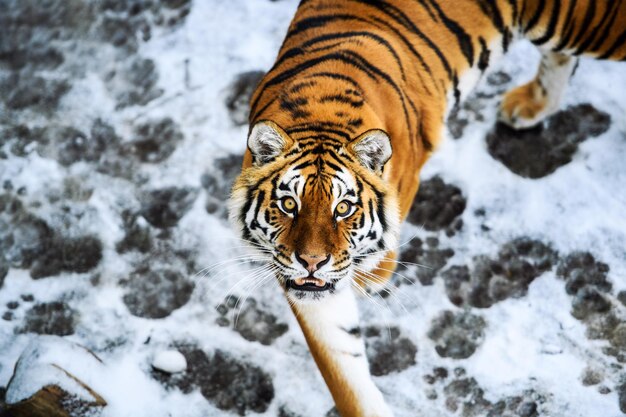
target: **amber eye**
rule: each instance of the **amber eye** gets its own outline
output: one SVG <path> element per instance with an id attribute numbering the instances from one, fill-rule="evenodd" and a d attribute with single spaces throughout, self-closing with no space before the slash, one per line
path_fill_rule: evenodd
<path id="1" fill-rule="evenodd" d="M 291 214 L 295 213 L 295 212 L 297 208 L 297 204 L 294 198 L 290 197 L 286 197 L 280 200 L 281 209 L 286 213 Z"/>
<path id="2" fill-rule="evenodd" d="M 335 215 L 338 217 L 345 217 L 351 214 L 352 208 L 352 203 L 349 202 L 344 200 L 337 204 L 336 208 L 335 209 Z"/>

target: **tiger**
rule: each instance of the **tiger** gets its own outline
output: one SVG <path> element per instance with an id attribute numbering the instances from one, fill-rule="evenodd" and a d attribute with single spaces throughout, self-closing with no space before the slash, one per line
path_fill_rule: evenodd
<path id="1" fill-rule="evenodd" d="M 490 65 L 507 52 L 513 41 L 524 37 L 538 47 L 542 58 L 536 75 L 531 81 L 506 93 L 500 103 L 498 119 L 518 130 L 539 124 L 558 109 L 560 99 L 580 56 L 626 61 L 626 1 L 615 0 L 301 0 L 275 62 L 258 85 L 250 101 L 249 131 L 242 172 L 235 182 L 229 203 L 230 220 L 242 239 L 271 257 L 271 265 L 292 309 L 339 412 L 344 417 L 389 417 L 393 413 L 371 378 L 360 329 L 355 295 L 367 286 L 385 286 L 394 270 L 400 224 L 407 214 L 420 184 L 420 170 L 441 142 L 448 113 L 466 98 Z"/>

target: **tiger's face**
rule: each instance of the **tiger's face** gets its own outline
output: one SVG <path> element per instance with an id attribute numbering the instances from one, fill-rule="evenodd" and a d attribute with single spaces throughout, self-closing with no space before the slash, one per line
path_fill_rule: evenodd
<path id="1" fill-rule="evenodd" d="M 247 143 L 253 160 L 252 166 L 244 169 L 234 186 L 229 206 L 231 222 L 253 249 L 259 249 L 266 254 L 271 254 L 273 268 L 288 297 L 295 301 L 318 300 L 349 287 L 356 272 L 372 270 L 388 250 L 395 248 L 399 225 L 399 217 L 395 193 L 382 178 L 383 167 L 391 155 L 391 146 L 385 133 L 377 130 L 366 132 L 346 145 L 336 140 L 304 139 L 294 141 L 278 126 L 270 122 L 260 122 L 252 129 Z"/>

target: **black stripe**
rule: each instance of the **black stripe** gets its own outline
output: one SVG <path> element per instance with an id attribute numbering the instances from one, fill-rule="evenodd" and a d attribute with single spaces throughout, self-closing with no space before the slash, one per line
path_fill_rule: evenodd
<path id="1" fill-rule="evenodd" d="M 419 52 L 415 48 L 411 42 L 397 29 L 384 20 L 374 16 L 372 19 L 386 28 L 392 31 L 404 44 L 418 60 L 422 69 L 428 74 L 435 87 L 437 87 L 435 80 L 434 75 L 430 67 Z M 418 76 L 421 84 L 425 89 L 427 94 L 432 95 L 432 93 L 428 87 L 423 80 L 421 71 L 416 71 Z"/>
<path id="2" fill-rule="evenodd" d="M 333 60 L 342 62 L 346 64 L 354 67 L 364 72 L 372 79 L 376 82 L 376 77 L 371 72 L 371 71 L 353 59 L 348 57 L 344 53 L 336 52 L 331 53 L 314 58 L 309 59 L 292 68 L 283 71 L 272 77 L 265 82 L 259 95 L 255 99 L 251 106 L 251 109 L 255 109 L 260 99 L 267 88 L 273 85 L 276 85 L 291 78 L 298 75 L 303 71 L 325 62 Z"/>
<path id="3" fill-rule="evenodd" d="M 503 20 L 502 16 L 495 0 L 480 0 L 481 3 L 480 6 L 483 11 L 491 20 L 497 30 L 502 34 L 504 34 L 506 30 Z"/>
<path id="4" fill-rule="evenodd" d="M 481 47 L 481 51 L 479 57 L 478 64 L 478 68 L 482 71 L 484 72 L 487 68 L 489 64 L 490 55 L 490 51 L 487 46 L 485 39 L 481 36 L 480 38 L 479 36 L 479 42 Z"/>
<path id="5" fill-rule="evenodd" d="M 582 24 L 573 42 L 573 47 L 577 45 L 581 42 L 582 38 L 587 32 L 588 29 L 595 16 L 596 9 L 596 5 L 595 1 L 591 0 L 588 4 L 584 19 Z"/>
<path id="6" fill-rule="evenodd" d="M 614 28 L 613 25 L 616 18 L 619 14 L 621 3 L 622 5 L 622 0 L 616 1 L 617 6 L 608 22 L 605 26 L 605 28 L 600 35 L 597 40 L 589 49 L 589 51 L 595 51 L 600 48 L 603 43 L 608 39 L 609 32 Z"/>
<path id="7" fill-rule="evenodd" d="M 341 137 L 346 140 L 350 140 L 350 135 L 343 131 L 331 128 L 332 127 L 336 127 L 340 128 L 343 127 L 342 125 L 330 122 L 315 122 L 296 126 L 286 129 L 286 133 L 291 134 L 295 133 L 312 132 L 319 133 L 321 132 L 333 134 Z M 335 140 L 330 138 L 328 139 Z"/>
<path id="8" fill-rule="evenodd" d="M 624 30 L 611 46 L 605 53 L 598 57 L 600 59 L 605 59 L 610 58 L 612 54 L 616 52 L 619 47 L 623 46 L 626 41 L 626 30 Z"/>
<path id="9" fill-rule="evenodd" d="M 360 101 L 353 100 L 348 96 L 341 94 L 328 94 L 323 96 L 319 98 L 319 103 L 332 102 L 338 102 L 350 105 L 353 108 L 361 108 L 364 104 L 364 100 L 358 100 Z"/>
<path id="10" fill-rule="evenodd" d="M 540 1 L 537 3 L 539 3 L 535 12 L 525 27 L 524 26 L 523 32 L 526 33 L 535 27 L 539 21 L 543 12 L 548 1 Z"/>
<path id="11" fill-rule="evenodd" d="M 442 10 L 435 0 L 429 0 L 437 12 L 445 26 L 456 36 L 460 48 L 470 67 L 473 66 L 474 58 L 474 51 L 471 37 L 468 34 L 457 22 L 449 18 Z"/>
<path id="12" fill-rule="evenodd" d="M 357 53 L 350 51 L 345 51 L 345 55 L 346 54 L 360 60 L 361 65 L 367 68 L 374 73 L 385 80 L 396 92 L 400 98 L 403 109 L 405 120 L 410 132 L 411 128 L 411 125 L 405 101 L 406 96 L 391 77 L 372 64 Z M 408 101 L 412 104 L 410 100 Z"/>
<path id="13" fill-rule="evenodd" d="M 427 0 L 417 0 L 418 3 L 423 6 L 433 21 L 437 21 L 437 19 L 431 7 L 427 2 Z"/>
<path id="14" fill-rule="evenodd" d="M 574 18 L 574 11 L 576 4 L 576 0 L 570 0 L 570 2 L 567 13 L 563 28 L 561 31 L 560 39 L 559 43 L 555 46 L 554 50 L 559 51 L 566 47 L 570 40 L 573 33 L 575 20 Z"/>
<path id="15" fill-rule="evenodd" d="M 385 47 L 394 58 L 402 74 L 402 78 L 405 79 L 405 72 L 402 64 L 400 58 L 390 43 L 384 38 L 368 31 L 348 31 L 350 32 L 333 33 L 325 34 L 308 40 L 300 46 L 302 49 L 313 45 L 317 43 L 346 38 L 357 37 L 364 37 L 372 40 Z M 293 48 L 284 53 L 285 56 L 290 55 L 291 51 L 297 50 L 292 56 L 298 56 L 303 51 L 299 48 Z"/>
<path id="16" fill-rule="evenodd" d="M 480 7 L 484 14 L 488 16 L 492 22 L 497 31 L 502 34 L 502 48 L 504 52 L 507 52 L 512 36 L 511 32 L 506 28 L 500 11 L 495 0 L 480 0 Z"/>
<path id="17" fill-rule="evenodd" d="M 333 79 L 345 81 L 353 85 L 355 88 L 360 89 L 360 87 L 358 83 L 352 78 L 346 75 L 336 73 L 324 72 L 318 72 L 307 76 L 306 78 L 322 77 L 331 78 Z"/>
<path id="18" fill-rule="evenodd" d="M 288 39 L 310 29 L 323 27 L 330 23 L 333 23 L 338 21 L 355 20 L 364 22 L 368 21 L 358 16 L 347 14 L 331 14 L 329 15 L 320 15 L 303 19 L 295 23 L 295 25 L 288 32 L 285 39 Z"/>
<path id="19" fill-rule="evenodd" d="M 610 6 L 611 7 L 607 6 L 603 15 L 598 24 L 588 33 L 583 42 L 579 45 L 574 54 L 578 55 L 586 51 L 591 44 L 596 38 L 598 31 L 605 25 L 610 22 L 609 16 L 612 11 L 618 11 L 616 6 L 620 3 L 617 1 L 613 1 Z M 611 28 L 610 23 L 606 28 Z M 615 17 L 617 13 L 614 13 L 613 17 Z"/>
<path id="20" fill-rule="evenodd" d="M 381 11 L 388 16 L 394 21 L 418 36 L 421 40 L 425 42 L 427 46 L 433 50 L 438 57 L 447 73 L 450 80 L 452 80 L 452 70 L 450 64 L 437 45 L 416 26 L 401 10 L 394 6 L 383 0 L 351 0 L 353 1 L 367 5 Z"/>
<path id="21" fill-rule="evenodd" d="M 526 18 L 525 17 L 526 10 L 526 6 L 528 2 L 523 0 L 522 3 L 522 8 L 519 15 L 518 14 L 517 25 L 520 29 L 522 25 L 522 19 Z"/>
<path id="22" fill-rule="evenodd" d="M 518 9 L 517 0 L 508 0 L 509 3 L 512 9 L 512 20 L 511 18 L 512 26 L 518 19 Z"/>
<path id="23" fill-rule="evenodd" d="M 541 45 L 551 40 L 554 35 L 558 21 L 561 8 L 561 0 L 554 0 L 554 4 L 547 29 L 543 36 L 538 39 L 531 41 L 537 45 Z"/>

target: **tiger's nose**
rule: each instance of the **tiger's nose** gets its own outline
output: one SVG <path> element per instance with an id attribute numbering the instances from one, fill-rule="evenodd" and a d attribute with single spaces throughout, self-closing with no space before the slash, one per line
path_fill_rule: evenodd
<path id="1" fill-rule="evenodd" d="M 296 251 L 295 256 L 299 263 L 303 265 L 307 271 L 311 274 L 313 273 L 329 262 L 330 258 L 330 254 L 324 255 L 310 255 L 300 254 Z"/>

